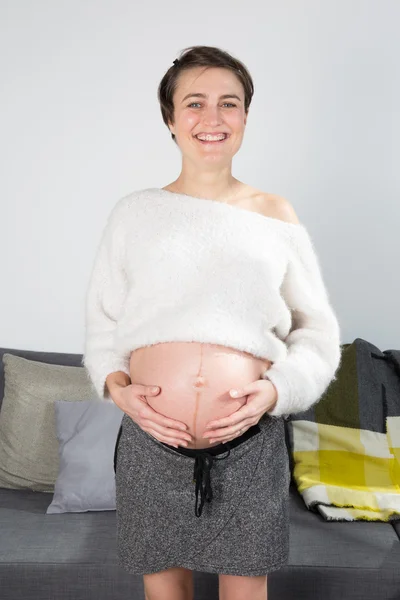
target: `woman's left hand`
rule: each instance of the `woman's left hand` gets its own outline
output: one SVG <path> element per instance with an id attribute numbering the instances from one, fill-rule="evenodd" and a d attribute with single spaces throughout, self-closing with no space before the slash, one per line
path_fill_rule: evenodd
<path id="1" fill-rule="evenodd" d="M 235 396 L 230 389 L 231 396 L 236 399 L 240 397 L 247 396 L 247 401 L 243 406 L 232 414 L 226 417 L 208 423 L 203 438 L 210 438 L 210 443 L 213 442 L 225 443 L 234 439 L 241 435 L 260 420 L 264 413 L 273 409 L 276 404 L 278 396 L 277 391 L 272 382 L 266 379 L 262 379 L 251 383 L 236 390 L 238 392 Z"/>

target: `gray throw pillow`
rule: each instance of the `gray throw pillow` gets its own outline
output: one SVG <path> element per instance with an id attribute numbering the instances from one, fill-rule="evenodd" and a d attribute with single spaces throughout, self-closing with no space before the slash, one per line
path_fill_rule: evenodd
<path id="1" fill-rule="evenodd" d="M 53 492 L 58 473 L 59 463 L 54 406 L 55 400 L 67 400 L 71 402 L 96 399 L 96 395 L 84 367 L 57 365 L 40 362 L 7 353 L 3 354 L 4 371 L 4 395 L 0 415 L 0 487 L 15 489 L 30 489 L 34 491 Z"/>
<path id="2" fill-rule="evenodd" d="M 124 413 L 117 405 L 108 403 L 100 403 L 96 401 L 84 401 L 77 403 L 72 403 L 64 401 L 56 401 L 55 406 L 60 462 L 59 474 L 56 482 L 53 500 L 47 510 L 47 514 L 73 512 L 116 510 L 114 459 L 114 452 L 118 433 Z"/>

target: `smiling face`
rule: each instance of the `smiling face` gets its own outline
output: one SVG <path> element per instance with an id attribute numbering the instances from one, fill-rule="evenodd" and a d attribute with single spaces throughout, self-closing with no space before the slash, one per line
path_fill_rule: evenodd
<path id="1" fill-rule="evenodd" d="M 240 81 L 231 70 L 220 68 L 212 68 L 196 67 L 180 74 L 177 87 L 174 96 L 174 110 L 175 124 L 169 123 L 170 130 L 176 137 L 176 141 L 183 154 L 194 161 L 205 160 L 221 163 L 228 163 L 238 151 L 242 143 L 247 119 L 244 106 L 244 90 Z M 229 135 L 225 140 L 205 143 L 198 140 L 195 136 L 202 133 L 225 133 Z"/>

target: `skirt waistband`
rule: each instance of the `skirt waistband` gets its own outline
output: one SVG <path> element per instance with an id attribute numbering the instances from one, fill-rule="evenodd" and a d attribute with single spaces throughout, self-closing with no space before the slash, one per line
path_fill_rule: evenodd
<path id="1" fill-rule="evenodd" d="M 260 425 L 255 424 L 246 431 L 240 436 L 231 441 L 213 446 L 208 448 L 196 449 L 181 447 L 176 448 L 168 444 L 161 442 L 160 443 L 174 451 L 187 456 L 194 457 L 204 455 L 210 455 L 215 456 L 224 453 L 228 448 L 233 448 L 241 444 L 261 431 Z"/>

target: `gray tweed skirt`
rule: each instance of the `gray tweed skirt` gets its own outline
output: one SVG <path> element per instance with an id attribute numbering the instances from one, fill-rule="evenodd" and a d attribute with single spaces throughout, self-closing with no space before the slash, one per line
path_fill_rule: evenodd
<path id="1" fill-rule="evenodd" d="M 289 494 L 290 474 L 289 459 L 285 441 L 284 420 L 264 414 L 258 423 L 231 442 L 197 450 L 181 447 L 177 448 L 161 442 L 140 428 L 126 413 L 122 420 L 115 447 L 114 462 L 116 489 L 117 545 L 119 565 L 131 574 L 148 574 L 174 567 L 181 567 L 204 572 L 245 576 L 261 576 L 282 568 L 287 564 L 289 549 Z"/>

